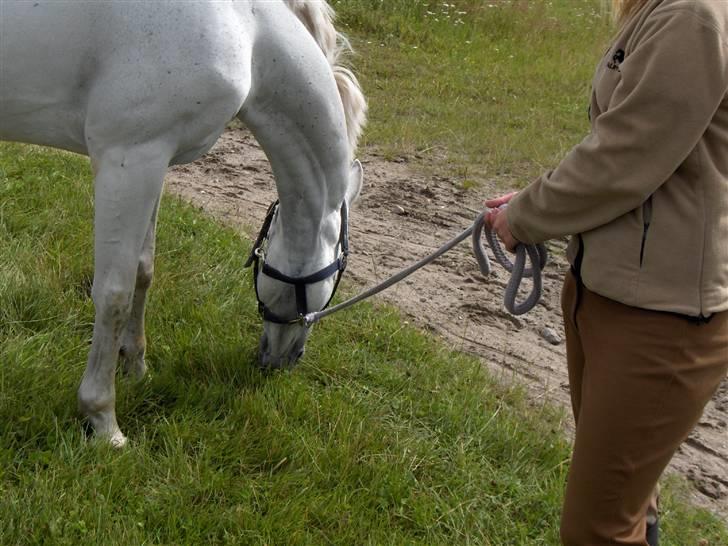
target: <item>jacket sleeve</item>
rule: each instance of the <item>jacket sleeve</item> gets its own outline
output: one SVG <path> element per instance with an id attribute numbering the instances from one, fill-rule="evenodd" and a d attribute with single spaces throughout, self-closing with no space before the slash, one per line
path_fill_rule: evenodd
<path id="1" fill-rule="evenodd" d="M 620 66 L 621 76 L 605 110 L 593 122 L 592 132 L 569 152 L 555 170 L 541 176 L 512 199 L 506 212 L 509 226 L 515 238 L 526 243 L 536 243 L 556 237 L 581 233 L 605 224 L 638 207 L 675 172 L 697 144 L 724 98 L 728 87 L 728 54 L 723 36 L 712 23 L 693 10 L 683 8 L 652 12 L 638 32 L 631 52 Z"/>

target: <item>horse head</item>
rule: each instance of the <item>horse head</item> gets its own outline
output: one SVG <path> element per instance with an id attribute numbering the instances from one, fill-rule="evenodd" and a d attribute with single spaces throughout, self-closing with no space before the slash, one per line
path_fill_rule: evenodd
<path id="1" fill-rule="evenodd" d="M 264 326 L 259 348 L 259 363 L 262 368 L 271 369 L 293 366 L 303 354 L 306 341 L 312 327 L 304 321 L 305 314 L 324 309 L 332 299 L 346 266 L 348 251 L 348 210 L 360 193 L 363 177 L 362 165 L 356 160 L 351 167 L 343 200 L 335 206 L 325 207 L 321 221 L 301 222 L 295 226 L 295 237 L 287 237 L 283 225 L 286 219 L 278 201 L 271 205 L 260 233 L 253 247 L 247 265 L 253 265 L 255 290 Z M 301 236 L 300 230 L 306 230 L 307 226 L 317 226 L 317 231 Z M 301 238 L 311 241 L 310 247 L 300 249 Z"/>

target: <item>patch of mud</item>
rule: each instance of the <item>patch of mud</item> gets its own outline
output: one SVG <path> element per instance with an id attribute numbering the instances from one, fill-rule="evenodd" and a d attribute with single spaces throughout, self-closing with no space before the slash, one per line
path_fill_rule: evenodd
<path id="1" fill-rule="evenodd" d="M 517 380 L 527 385 L 532 401 L 539 403 L 545 400 L 570 407 L 564 343 L 553 344 L 561 335 L 560 289 L 567 262 L 561 257 L 567 241 L 556 241 L 551 244 L 551 261 L 545 270 L 544 296 L 539 306 L 523 317 L 513 317 L 503 309 L 502 299 L 507 277 L 499 267 L 490 279 L 481 278 L 473 254 L 466 242 L 378 297 L 399 307 L 416 324 L 443 337 L 453 348 L 479 356 L 493 374 L 505 381 Z M 404 158 L 389 162 L 371 152 L 364 152 L 362 160 L 365 171 L 364 189 L 351 214 L 351 258 L 345 279 L 357 287 L 369 287 L 423 257 L 470 225 L 480 208 L 488 187 L 479 193 L 464 190 L 451 178 L 424 174 Z M 192 164 L 174 168 L 167 178 L 167 188 L 223 221 L 237 226 L 253 237 L 259 227 L 269 204 L 275 199 L 275 189 L 267 158 L 252 136 L 243 129 L 229 129 L 206 157 Z M 693 486 L 694 502 L 728 519 L 728 380 L 724 381 L 693 434 L 680 448 L 668 470 L 686 476 Z M 573 425 L 567 421 L 566 427 L 570 432 Z"/>

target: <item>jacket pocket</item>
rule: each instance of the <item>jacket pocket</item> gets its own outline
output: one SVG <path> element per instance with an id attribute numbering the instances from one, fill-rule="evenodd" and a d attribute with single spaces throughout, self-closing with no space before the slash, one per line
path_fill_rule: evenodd
<path id="1" fill-rule="evenodd" d="M 642 206 L 643 222 L 643 227 L 641 243 L 640 249 L 640 253 L 639 262 L 641 268 L 643 264 L 645 249 L 647 240 L 648 232 L 650 227 L 652 215 L 652 196 L 650 196 L 645 202 Z"/>

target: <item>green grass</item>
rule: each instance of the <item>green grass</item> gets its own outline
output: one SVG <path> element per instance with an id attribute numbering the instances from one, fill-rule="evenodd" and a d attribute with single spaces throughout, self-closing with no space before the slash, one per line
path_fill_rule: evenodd
<path id="1" fill-rule="evenodd" d="M 453 352 L 406 325 L 394 310 L 365 304 L 318 325 L 302 363 L 294 372 L 261 375 L 254 366 L 260 323 L 255 310 L 250 273 L 241 268 L 250 243 L 171 197 L 162 203 L 155 278 L 147 318 L 149 376 L 143 383 L 117 382 L 119 421 L 131 444 L 120 452 L 87 439 L 76 412 L 75 392 L 83 370 L 92 333 L 92 191 L 87 161 L 72 155 L 0 143 L 0 544 L 404 544 L 557 545 L 559 512 L 569 454 L 557 409 L 528 403 L 519 388 L 506 389 L 489 380 L 477 361 Z M 469 186 L 492 176 L 525 179 L 550 165 L 586 131 L 587 81 L 611 30 L 593 1 L 511 1 L 451 0 L 447 5 L 415 0 L 343 0 L 333 2 L 360 55 L 353 59 L 370 100 L 371 121 L 364 140 L 392 154 L 414 154 L 440 159 Z M 727 544 L 728 534 L 719 521 L 685 503 L 684 483 L 670 480 L 665 491 L 663 545 Z"/>
<path id="2" fill-rule="evenodd" d="M 92 192 L 86 159 L 26 146 L 1 144 L 0 153 L 0 544 L 198 544 L 236 542 L 246 544 L 466 544 L 519 545 L 556 544 L 561 498 L 569 454 L 557 410 L 527 403 L 519 389 L 504 389 L 488 379 L 477 361 L 452 352 L 403 323 L 394 310 L 363 305 L 318 326 L 303 362 L 293 373 L 259 374 L 254 365 L 259 329 L 249 272 L 241 268 L 249 243 L 173 198 L 165 198 L 161 211 L 156 280 L 149 302 L 148 330 L 150 377 L 138 385 L 118 378 L 118 416 L 132 442 L 122 451 L 86 439 L 75 409 L 75 391 L 83 370 L 92 331 L 93 309 L 90 301 Z M 684 545 L 701 536 L 718 545 L 728 539 L 717 521 L 669 496 L 665 545 Z"/>
<path id="3" fill-rule="evenodd" d="M 352 42 L 357 54 L 351 59 L 369 99 L 371 118 L 363 143 L 381 147 L 387 154 L 431 157 L 451 175 L 465 181 L 502 177 L 509 184 L 522 184 L 559 162 L 564 153 L 588 132 L 587 109 L 592 71 L 605 49 L 613 28 L 600 0 L 451 0 L 447 3 L 423 0 L 334 0 L 339 23 Z"/>
<path id="4" fill-rule="evenodd" d="M 91 188 L 85 160 L 70 155 L 3 144 L 0 166 L 0 439 L 0 543 L 136 543 L 195 544 L 233 540 L 267 544 L 553 543 L 567 450 L 554 413 L 547 408 L 527 408 L 519 393 L 500 390 L 486 380 L 476 362 L 448 352 L 402 324 L 395 312 L 364 307 L 318 327 L 304 362 L 295 372 L 262 376 L 254 367 L 256 341 L 260 330 L 248 273 L 241 268 L 248 244 L 171 198 L 162 207 L 156 278 L 148 317 L 150 379 L 138 385 L 119 380 L 118 415 L 132 446 L 120 452 L 86 441 L 75 412 L 75 390 L 85 364 L 94 313 L 88 295 L 91 272 Z"/>

